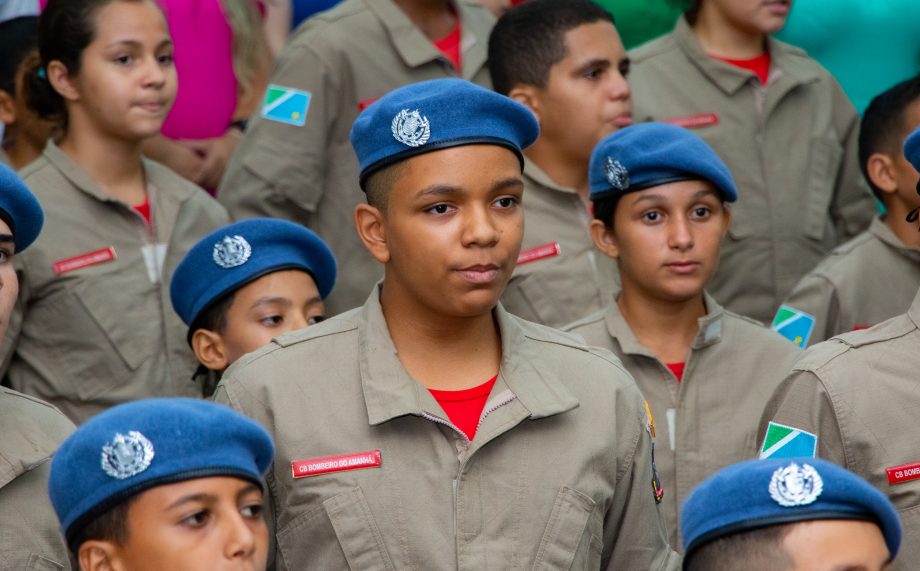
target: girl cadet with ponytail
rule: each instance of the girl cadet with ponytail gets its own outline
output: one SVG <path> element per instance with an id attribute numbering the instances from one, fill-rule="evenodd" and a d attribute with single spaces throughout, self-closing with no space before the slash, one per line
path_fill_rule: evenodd
<path id="1" fill-rule="evenodd" d="M 201 396 L 191 379 L 196 363 L 185 342 L 185 327 L 170 305 L 168 287 L 172 272 L 190 246 L 206 233 L 227 222 L 226 212 L 201 190 L 161 165 L 141 157 L 141 142 L 158 133 L 178 89 L 170 36 L 162 13 L 153 0 L 50 0 L 39 22 L 39 59 L 26 76 L 26 98 L 39 115 L 59 123 L 61 136 L 48 144 L 41 157 L 20 173 L 46 211 L 46 233 L 17 261 L 22 292 L 2 349 L 2 370 L 13 388 L 49 400 L 78 423 L 117 403 L 153 396 Z"/>

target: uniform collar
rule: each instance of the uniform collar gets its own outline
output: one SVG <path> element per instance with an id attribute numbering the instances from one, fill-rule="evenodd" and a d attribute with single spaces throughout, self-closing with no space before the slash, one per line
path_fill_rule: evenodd
<path id="1" fill-rule="evenodd" d="M 415 68 L 436 60 L 444 59 L 443 55 L 392 0 L 366 0 L 366 5 L 381 21 L 395 49 L 407 66 Z M 451 2 L 459 17 L 461 25 L 461 64 L 464 69 L 457 74 L 467 79 L 472 78 L 485 64 L 487 57 L 487 39 L 492 23 L 475 9 L 465 5 L 461 2 Z"/>
<path id="2" fill-rule="evenodd" d="M 618 305 L 615 301 L 610 304 L 605 312 L 605 322 L 609 333 L 618 343 L 623 353 L 628 354 L 641 355 L 658 359 L 655 355 L 638 341 L 620 310 Z M 708 312 L 698 320 L 698 332 L 691 345 L 691 350 L 698 350 L 720 342 L 722 338 L 724 310 L 709 293 L 704 291 L 704 302 Z"/>
<path id="3" fill-rule="evenodd" d="M 578 194 L 574 188 L 559 186 L 539 167 L 531 160 L 525 156 L 525 164 L 523 174 L 537 185 L 553 191 L 562 192 L 568 194 Z"/>
<path id="4" fill-rule="evenodd" d="M 440 408 L 427 389 L 410 377 L 399 360 L 385 321 L 379 299 L 379 288 L 375 288 L 361 310 L 361 325 L 359 329 L 359 364 L 369 423 L 374 426 L 405 415 L 439 414 Z M 525 410 L 526 416 L 533 419 L 546 417 L 572 410 L 578 406 L 578 400 L 559 379 L 545 375 L 535 364 L 543 358 L 536 343 L 526 333 L 519 322 L 498 305 L 493 311 L 497 319 L 502 340 L 503 356 L 498 378 L 491 395 L 497 395 L 510 390 Z"/>
<path id="5" fill-rule="evenodd" d="M 880 217 L 874 217 L 869 228 L 869 232 L 881 241 L 895 249 L 902 254 L 915 261 L 920 261 L 920 249 L 909 247 L 899 240 L 896 236 Z"/>

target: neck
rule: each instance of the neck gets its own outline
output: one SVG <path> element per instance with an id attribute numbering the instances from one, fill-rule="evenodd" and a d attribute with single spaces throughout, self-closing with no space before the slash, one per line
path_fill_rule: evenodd
<path id="1" fill-rule="evenodd" d="M 449 0 L 392 0 L 400 8 L 419 30 L 432 42 L 443 39 L 453 31 L 456 25 L 457 18 Z"/>
<path id="2" fill-rule="evenodd" d="M 583 199 L 587 200 L 589 191 L 588 180 L 588 166 L 587 162 L 568 157 L 556 149 L 548 142 L 539 139 L 524 152 L 525 156 L 538 167 L 558 186 L 576 190 Z"/>
<path id="3" fill-rule="evenodd" d="M 8 137 L 3 143 L 3 149 L 9 158 L 11 165 L 14 170 L 19 170 L 27 165 L 39 157 L 43 151 L 43 147 L 39 147 L 24 138 L 19 138 L 12 134 L 7 133 Z"/>
<path id="4" fill-rule="evenodd" d="M 918 231 L 918 222 L 909 223 L 905 220 L 910 211 L 908 207 L 901 201 L 890 201 L 890 204 L 886 204 L 886 214 L 884 220 L 885 225 L 888 227 L 901 243 L 908 247 L 915 248 L 920 248 L 920 231 Z"/>
<path id="5" fill-rule="evenodd" d="M 761 32 L 741 29 L 733 25 L 725 19 L 723 15 L 711 6 L 712 2 L 704 4 L 693 27 L 694 33 L 706 53 L 712 56 L 728 59 L 737 59 L 741 60 L 754 58 L 764 53 L 767 36 Z"/>
<path id="6" fill-rule="evenodd" d="M 638 341 L 653 352 L 662 361 L 666 363 L 684 362 L 699 328 L 698 320 L 706 314 L 705 302 L 702 293 L 686 301 L 666 301 L 651 298 L 640 288 L 625 283 L 617 301 L 620 311 Z"/>
<path id="7" fill-rule="evenodd" d="M 386 278 L 380 298 L 382 308 L 389 332 L 401 362 L 409 374 L 425 387 L 438 390 L 460 390 L 478 386 L 496 374 L 501 362 L 502 351 L 500 334 L 492 312 L 472 317 L 445 316 L 422 306 L 395 287 L 388 287 Z"/>

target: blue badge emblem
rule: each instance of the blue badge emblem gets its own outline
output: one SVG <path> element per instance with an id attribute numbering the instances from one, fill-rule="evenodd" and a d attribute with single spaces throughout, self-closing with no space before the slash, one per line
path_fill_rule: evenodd
<path id="1" fill-rule="evenodd" d="M 613 189 L 623 191 L 629 188 L 629 177 L 627 169 L 618 161 L 608 156 L 606 161 L 605 170 L 606 177 L 608 181 Z"/>
<path id="2" fill-rule="evenodd" d="M 238 235 L 233 236 L 226 236 L 221 240 L 215 243 L 212 256 L 215 263 L 220 267 L 225 269 L 229 269 L 240 266 L 248 261 L 251 255 L 251 247 L 246 239 Z"/>
<path id="3" fill-rule="evenodd" d="M 403 109 L 394 117 L 391 123 L 391 131 L 394 138 L 398 141 L 410 147 L 418 147 L 424 145 L 430 139 L 430 126 L 428 118 L 423 116 L 416 110 L 410 112 L 408 109 Z"/>
<path id="4" fill-rule="evenodd" d="M 797 345 L 802 348 L 806 347 L 815 325 L 815 317 L 811 315 L 786 305 L 782 305 L 777 312 L 770 328 L 779 333 L 784 337 L 792 341 Z"/>
<path id="5" fill-rule="evenodd" d="M 787 466 L 777 469 L 773 474 L 768 488 L 771 498 L 779 505 L 785 507 L 792 507 L 808 505 L 812 503 L 819 497 L 823 490 L 823 481 L 816 469 L 806 463 L 801 466 L 793 462 Z"/>
<path id="6" fill-rule="evenodd" d="M 154 449 L 152 444 L 144 435 L 137 431 L 129 431 L 127 436 L 117 433 L 111 442 L 103 446 L 101 457 L 101 466 L 107 475 L 120 480 L 125 479 L 143 472 L 150 466 L 154 456 Z"/>
<path id="7" fill-rule="evenodd" d="M 814 457 L 816 453 L 817 435 L 795 428 L 770 421 L 768 426 L 760 454 L 760 459 L 771 458 L 781 458 Z"/>
<path id="8" fill-rule="evenodd" d="M 303 126 L 306 121 L 306 117 L 311 98 L 311 93 L 287 87 L 276 85 L 268 85 L 260 114 L 267 119 L 296 126 Z"/>

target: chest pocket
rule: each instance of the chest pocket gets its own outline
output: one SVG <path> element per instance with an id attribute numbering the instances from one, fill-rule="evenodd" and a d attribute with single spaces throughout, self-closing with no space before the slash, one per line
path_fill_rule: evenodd
<path id="1" fill-rule="evenodd" d="M 558 494 L 555 501 L 539 547 L 533 569 L 535 571 L 599 569 L 602 555 L 601 524 L 593 515 L 596 504 L 591 498 L 569 487 L 563 487 Z"/>

